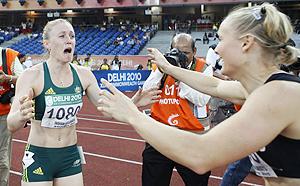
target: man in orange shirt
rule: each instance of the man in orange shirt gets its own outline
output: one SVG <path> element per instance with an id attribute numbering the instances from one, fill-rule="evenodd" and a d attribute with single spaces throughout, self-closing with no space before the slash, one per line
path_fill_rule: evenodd
<path id="1" fill-rule="evenodd" d="M 11 154 L 11 133 L 7 129 L 7 116 L 10 110 L 10 103 L 11 99 L 14 93 L 11 86 L 15 84 L 18 77 L 22 72 L 23 68 L 17 56 L 18 52 L 8 48 L 4 49 L 0 48 L 0 106 L 0 186 L 7 186 L 9 177 L 10 166 Z"/>
<path id="2" fill-rule="evenodd" d="M 146 90 L 155 86 L 160 85 L 162 91 L 161 96 L 158 102 L 153 104 L 151 108 L 151 117 L 158 121 L 170 126 L 183 130 L 190 131 L 196 133 L 203 133 L 208 130 L 210 126 L 209 115 L 207 109 L 207 105 L 209 101 L 210 97 L 191 88 L 168 75 L 162 74 L 158 68 L 150 74 L 142 89 Z M 162 186 L 169 186 L 174 166 L 175 167 L 186 185 L 193 186 L 206 186 L 211 172 L 210 171 L 202 175 L 200 175 L 178 163 L 175 162 L 164 156 L 153 147 L 146 143 L 146 146 L 143 155 L 142 186 L 149 186 L 157 185 Z M 205 61 L 194 57 L 196 53 L 195 43 L 191 35 L 187 34 L 178 34 L 173 38 L 172 42 L 170 55 L 175 55 L 174 60 L 178 55 L 178 62 L 182 68 L 199 71 L 211 76 L 214 74 L 211 66 L 207 67 Z"/>

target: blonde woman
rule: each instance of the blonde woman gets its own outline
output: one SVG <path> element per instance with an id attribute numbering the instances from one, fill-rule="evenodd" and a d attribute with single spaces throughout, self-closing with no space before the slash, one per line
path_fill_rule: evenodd
<path id="1" fill-rule="evenodd" d="M 244 102 L 242 109 L 237 113 L 204 135 L 193 134 L 162 125 L 150 118 L 139 112 L 129 99 L 124 96 L 111 85 L 103 80 L 113 93 L 105 92 L 99 102 L 101 106 L 97 109 L 119 120 L 130 123 L 145 140 L 163 154 L 177 162 L 186 166 L 199 173 L 204 173 L 209 170 L 242 158 L 252 153 L 250 158 L 256 173 L 264 178 L 266 185 L 287 185 L 291 186 L 300 185 L 300 119 L 299 115 L 300 105 L 300 78 L 286 73 L 278 69 L 278 63 L 290 64 L 295 62 L 299 53 L 296 49 L 286 44 L 293 32 L 291 24 L 287 16 L 280 12 L 271 4 L 265 3 L 261 5 L 234 10 L 223 21 L 218 32 L 221 39 L 215 51 L 224 59 L 223 74 L 237 81 L 233 82 L 227 82 L 214 78 L 204 77 L 201 73 L 193 72 L 175 67 L 169 64 L 158 50 L 149 48 L 150 56 L 159 67 L 166 73 L 196 89 L 208 94 L 225 98 L 233 98 L 238 102 Z M 126 112 L 115 111 L 120 105 L 128 107 Z"/>
<path id="2" fill-rule="evenodd" d="M 82 107 L 83 101 L 83 91 L 85 91 L 88 98 L 96 106 L 100 90 L 96 79 L 93 75 L 91 71 L 86 68 L 77 65 L 71 64 L 75 47 L 75 34 L 72 25 L 67 21 L 63 19 L 58 19 L 50 22 L 44 27 L 43 38 L 44 46 L 49 53 L 49 57 L 46 62 L 37 65 L 24 72 L 17 81 L 15 101 L 13 102 L 11 110 L 8 116 L 8 128 L 12 133 L 23 127 L 27 121 L 31 120 L 31 126 L 27 144 L 22 162 L 23 164 L 23 169 L 22 186 L 30 185 L 49 186 L 53 185 L 58 186 L 83 186 L 83 181 L 80 154 L 76 144 L 77 140 L 76 130 L 77 118 L 76 116 Z M 156 94 L 160 92 L 153 89 L 145 93 L 138 92 L 132 101 L 139 106 L 155 102 Z"/>

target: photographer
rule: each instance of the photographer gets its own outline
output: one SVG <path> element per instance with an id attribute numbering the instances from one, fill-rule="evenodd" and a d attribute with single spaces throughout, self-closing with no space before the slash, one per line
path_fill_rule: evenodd
<path id="1" fill-rule="evenodd" d="M 155 86 L 159 85 L 162 91 L 160 100 L 151 107 L 151 117 L 158 121 L 170 126 L 180 129 L 196 133 L 203 133 L 209 129 L 210 125 L 209 115 L 207 111 L 207 106 L 210 96 L 201 93 L 193 89 L 181 82 L 168 75 L 161 73 L 159 69 L 154 70 L 144 84 L 143 89 L 146 90 Z M 175 167 L 186 185 L 199 185 L 203 186 L 208 184 L 208 179 L 210 175 L 210 171 L 202 175 L 200 175 L 189 169 L 175 162 L 159 153 L 154 147 L 146 143 L 145 149 L 143 153 L 143 158 L 142 181 L 143 186 L 150 185 L 155 185 L 166 186 L 170 184 L 173 168 Z M 213 75 L 212 67 L 207 67 L 204 60 L 198 59 L 195 58 L 196 50 L 194 41 L 190 34 L 176 34 L 172 41 L 170 53 L 165 54 L 165 58 L 171 63 L 182 68 L 203 72 L 209 76 Z"/>
<path id="2" fill-rule="evenodd" d="M 7 116 L 10 110 L 10 105 L 11 99 L 14 95 L 14 89 L 11 87 L 15 84 L 18 77 L 23 71 L 23 67 L 18 58 L 18 52 L 8 48 L 4 49 L 0 48 L 0 106 L 0 185 L 8 185 L 9 173 L 10 169 L 11 151 L 11 133 L 7 129 Z"/>
<path id="3" fill-rule="evenodd" d="M 121 70 L 121 61 L 120 61 L 118 56 L 116 55 L 112 61 L 111 64 L 111 70 Z"/>

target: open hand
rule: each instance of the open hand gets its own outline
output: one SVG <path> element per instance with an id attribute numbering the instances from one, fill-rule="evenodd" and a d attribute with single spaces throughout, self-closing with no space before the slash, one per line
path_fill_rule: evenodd
<path id="1" fill-rule="evenodd" d="M 135 115 L 139 113 L 139 111 L 132 101 L 127 96 L 122 93 L 105 79 L 101 79 L 101 82 L 111 91 L 104 90 L 100 92 L 100 98 L 98 101 L 98 105 L 97 109 L 105 115 L 110 116 L 119 121 L 126 122 L 128 123 L 130 120 L 130 118 L 135 117 Z"/>
<path id="2" fill-rule="evenodd" d="M 20 110 L 21 120 L 25 122 L 29 121 L 34 118 L 34 101 L 32 100 L 33 98 L 34 92 L 33 94 L 33 89 L 30 89 L 27 95 L 20 97 L 19 101 L 20 105 Z"/>
<path id="3" fill-rule="evenodd" d="M 154 48 L 147 48 L 149 55 L 148 53 L 148 57 L 152 60 L 152 62 L 156 64 L 160 70 L 166 73 L 168 73 L 167 70 L 169 69 L 167 68 L 171 66 L 171 65 L 164 56 L 158 49 Z"/>
<path id="4" fill-rule="evenodd" d="M 153 103 L 157 102 L 160 97 L 161 90 L 158 90 L 159 87 L 154 87 L 147 90 L 145 90 L 139 89 L 136 93 L 132 98 L 132 101 L 137 107 L 146 106 Z"/>

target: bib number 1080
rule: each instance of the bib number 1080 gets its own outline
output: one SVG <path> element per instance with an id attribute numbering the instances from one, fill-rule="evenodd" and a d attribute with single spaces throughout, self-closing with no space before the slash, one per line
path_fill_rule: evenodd
<path id="1" fill-rule="evenodd" d="M 56 115 L 55 118 L 59 120 L 63 119 L 65 118 L 66 120 L 70 119 L 70 118 L 75 116 L 79 111 L 81 107 L 79 106 L 77 106 L 75 110 L 74 107 L 62 108 L 57 109 L 57 111 L 53 108 L 47 112 L 49 114 L 49 118 L 51 118 L 55 115 Z"/>

